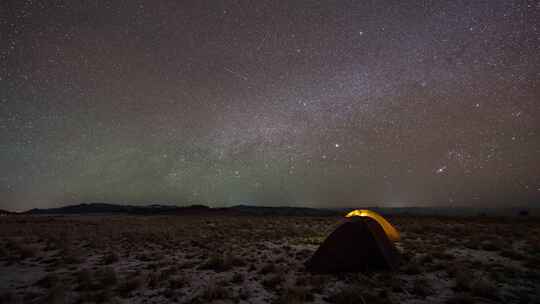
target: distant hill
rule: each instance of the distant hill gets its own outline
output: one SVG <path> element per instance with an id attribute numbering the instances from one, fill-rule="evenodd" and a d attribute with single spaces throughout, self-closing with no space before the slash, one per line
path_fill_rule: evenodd
<path id="1" fill-rule="evenodd" d="M 42 209 L 32 209 L 25 212 L 16 213 L 0 210 L 0 214 L 58 215 L 111 214 L 156 215 L 191 215 L 195 214 L 222 215 L 232 215 L 279 216 L 343 216 L 355 208 L 335 208 L 331 209 L 300 207 L 271 207 L 244 205 L 220 208 L 213 208 L 203 205 L 180 206 L 162 205 L 157 204 L 142 206 L 125 205 L 102 203 L 84 203 L 56 208 Z M 540 208 L 513 207 L 503 208 L 445 207 L 357 207 L 361 209 L 369 209 L 385 215 L 412 216 L 505 216 L 536 217 L 540 216 Z"/>
<path id="2" fill-rule="evenodd" d="M 400 215 L 405 216 L 409 215 L 414 216 L 447 216 L 451 217 L 470 216 L 494 216 L 498 217 L 503 216 L 534 216 L 532 217 L 540 216 L 540 208 L 532 208 L 516 206 L 510 207 L 492 208 L 480 207 L 450 206 L 442 206 L 440 207 L 364 207 L 358 209 L 368 209 L 384 215 Z M 341 208 L 340 210 L 345 213 L 355 208 Z"/>
<path id="3" fill-rule="evenodd" d="M 6 215 L 11 214 L 13 213 L 5 210 L 0 209 L 0 215 Z"/>
<path id="4" fill-rule="evenodd" d="M 123 205 L 103 203 L 83 203 L 85 204 L 71 205 L 57 208 L 39 209 L 31 209 L 21 214 L 42 215 L 105 214 L 126 214 L 149 215 L 160 215 L 169 214 L 173 215 L 192 214 L 219 214 L 242 215 L 262 215 L 285 216 L 327 216 L 340 215 L 339 211 L 335 210 L 298 207 L 265 207 L 241 205 L 231 207 L 219 208 L 212 208 L 202 205 L 193 205 L 184 207 L 164 205 L 153 205 L 143 206 Z"/>
<path id="5" fill-rule="evenodd" d="M 193 205 L 184 207 L 161 205 L 157 205 L 157 204 L 145 206 L 122 205 L 102 203 L 83 203 L 85 204 L 71 205 L 57 208 L 41 209 L 32 209 L 22 213 L 35 215 L 46 214 L 138 214 L 142 215 L 165 214 L 190 213 L 198 213 L 210 210 L 209 207 L 202 205 Z"/>

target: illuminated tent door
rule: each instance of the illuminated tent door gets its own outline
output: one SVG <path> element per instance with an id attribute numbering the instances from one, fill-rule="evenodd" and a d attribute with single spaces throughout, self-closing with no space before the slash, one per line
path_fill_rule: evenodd
<path id="1" fill-rule="evenodd" d="M 349 218 L 357 216 L 364 217 L 368 217 L 373 219 L 377 221 L 381 226 L 388 237 L 392 241 L 399 241 L 400 237 L 398 230 L 394 227 L 383 217 L 377 213 L 369 210 L 355 210 L 348 213 L 345 217 Z"/>
<path id="2" fill-rule="evenodd" d="M 387 269 L 393 270 L 397 268 L 399 263 L 399 253 L 394 245 L 389 239 L 380 224 L 372 218 L 363 216 L 359 217 L 354 216 L 348 219 L 326 238 L 313 255 L 306 263 L 306 267 L 308 271 L 322 273 L 345 272 L 358 272 L 374 270 Z"/>

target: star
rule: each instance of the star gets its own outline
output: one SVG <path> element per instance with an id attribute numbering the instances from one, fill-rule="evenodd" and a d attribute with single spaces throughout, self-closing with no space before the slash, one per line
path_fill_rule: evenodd
<path id="1" fill-rule="evenodd" d="M 445 172 L 447 168 L 446 164 L 445 166 L 443 166 L 437 169 L 436 172 L 437 174 L 441 174 Z"/>

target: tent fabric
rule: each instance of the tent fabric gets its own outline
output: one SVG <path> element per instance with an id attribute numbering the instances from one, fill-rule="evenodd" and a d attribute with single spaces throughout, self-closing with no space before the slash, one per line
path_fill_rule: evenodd
<path id="1" fill-rule="evenodd" d="M 399 241 L 400 237 L 399 231 L 392 225 L 383 217 L 377 213 L 373 211 L 362 209 L 358 209 L 360 210 L 356 210 L 349 212 L 345 217 L 349 218 L 357 216 L 363 217 L 367 217 L 371 218 L 375 220 L 379 223 L 390 240 L 394 242 Z"/>
<path id="2" fill-rule="evenodd" d="M 348 219 L 326 238 L 311 258 L 306 263 L 306 269 L 311 272 L 322 273 L 347 272 L 361 272 L 386 269 L 393 270 L 397 268 L 399 263 L 399 254 L 394 244 L 390 241 L 379 223 L 375 220 L 369 217 L 353 217 Z"/>

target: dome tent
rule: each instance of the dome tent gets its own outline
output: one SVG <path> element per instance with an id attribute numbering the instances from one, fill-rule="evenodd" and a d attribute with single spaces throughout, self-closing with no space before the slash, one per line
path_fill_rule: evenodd
<path id="1" fill-rule="evenodd" d="M 377 213 L 373 211 L 362 209 L 358 209 L 348 213 L 346 216 L 348 218 L 355 217 L 353 216 L 367 217 L 371 218 L 377 221 L 381 226 L 388 237 L 392 241 L 399 241 L 400 235 L 397 229 L 393 226 L 383 217 Z"/>
<path id="2" fill-rule="evenodd" d="M 399 263 L 399 252 L 391 241 L 378 221 L 372 217 L 368 216 L 350 216 L 330 234 L 306 263 L 306 267 L 308 271 L 320 273 L 347 272 L 359 272 L 384 269 L 392 270 L 397 268 Z"/>

